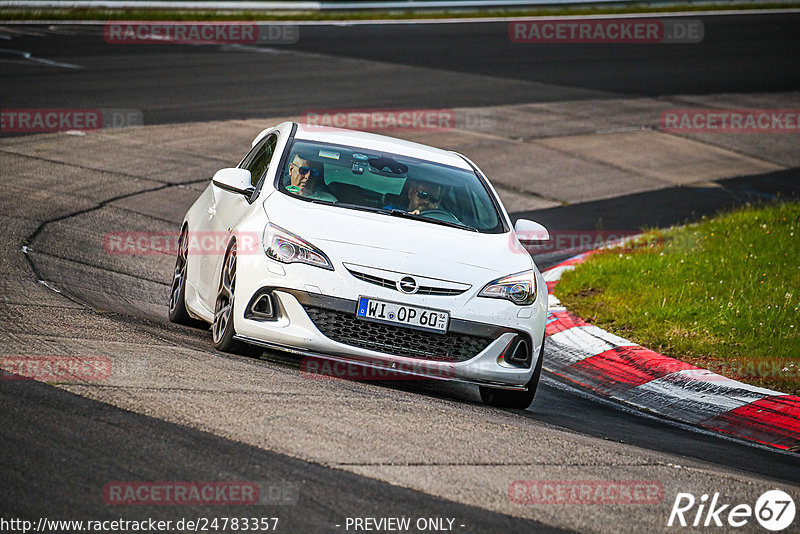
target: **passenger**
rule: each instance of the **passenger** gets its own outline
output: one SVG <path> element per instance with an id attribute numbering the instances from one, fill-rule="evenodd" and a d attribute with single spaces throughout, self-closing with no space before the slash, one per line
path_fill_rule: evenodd
<path id="1" fill-rule="evenodd" d="M 336 202 L 337 198 L 330 193 L 324 190 L 325 186 L 323 172 L 324 172 L 322 164 L 303 157 L 297 153 L 290 162 L 288 167 L 290 182 L 286 189 L 291 192 L 309 198 L 331 202 Z"/>
<path id="2" fill-rule="evenodd" d="M 443 196 L 443 189 L 441 185 L 417 180 L 409 180 L 410 185 L 407 189 L 406 196 L 407 203 L 406 207 L 396 206 L 391 204 L 384 207 L 387 210 L 398 209 L 405 211 L 411 214 L 420 214 L 420 212 L 432 210 L 438 210 Z"/>

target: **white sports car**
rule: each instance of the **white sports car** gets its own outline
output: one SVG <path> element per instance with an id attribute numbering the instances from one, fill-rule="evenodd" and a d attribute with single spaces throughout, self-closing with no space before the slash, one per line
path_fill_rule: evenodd
<path id="1" fill-rule="evenodd" d="M 285 122 L 261 132 L 238 167 L 219 170 L 183 219 L 169 306 L 170 321 L 187 324 L 200 320 L 211 323 L 215 348 L 233 352 L 251 345 L 286 351 L 338 363 L 392 371 L 403 377 L 455 380 L 479 385 L 483 401 L 494 406 L 525 408 L 532 402 L 541 373 L 547 304 L 547 287 L 532 258 L 518 242 L 548 239 L 547 230 L 532 221 L 518 220 L 514 227 L 487 177 L 469 160 L 460 154 L 375 134 Z"/>

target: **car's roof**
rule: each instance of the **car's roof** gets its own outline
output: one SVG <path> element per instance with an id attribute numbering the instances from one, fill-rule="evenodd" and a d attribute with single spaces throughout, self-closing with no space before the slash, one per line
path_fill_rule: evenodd
<path id="1" fill-rule="evenodd" d="M 464 169 L 471 170 L 470 165 L 458 154 L 426 145 L 400 139 L 377 134 L 331 127 L 302 124 L 298 124 L 297 130 L 295 134 L 296 139 L 308 140 L 381 151 L 429 161 Z"/>

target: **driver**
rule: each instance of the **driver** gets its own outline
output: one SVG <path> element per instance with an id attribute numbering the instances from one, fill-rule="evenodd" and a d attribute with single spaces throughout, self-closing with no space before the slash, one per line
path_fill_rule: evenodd
<path id="1" fill-rule="evenodd" d="M 420 212 L 439 209 L 443 194 L 443 189 L 441 185 L 432 183 L 415 180 L 416 181 L 409 181 L 411 187 L 408 187 L 407 194 L 408 206 L 403 210 L 411 214 L 420 214 Z M 389 205 L 384 209 L 399 209 L 395 206 Z"/>
<path id="2" fill-rule="evenodd" d="M 294 158 L 290 162 L 288 167 L 290 183 L 287 187 L 288 191 L 313 199 L 336 202 L 336 197 L 324 190 L 324 183 L 321 164 L 304 157 L 299 154 L 295 154 Z"/>
<path id="3" fill-rule="evenodd" d="M 428 182 L 418 182 L 409 189 L 408 194 L 409 202 L 407 212 L 414 214 L 418 214 L 423 211 L 439 209 L 442 198 L 443 192 L 441 185 Z"/>

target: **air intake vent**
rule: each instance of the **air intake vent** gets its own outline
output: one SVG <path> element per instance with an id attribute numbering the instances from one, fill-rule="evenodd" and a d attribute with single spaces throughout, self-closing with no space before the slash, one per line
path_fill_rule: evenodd
<path id="1" fill-rule="evenodd" d="M 442 334 L 409 329 L 362 320 L 351 314 L 307 306 L 305 310 L 317 328 L 328 338 L 341 343 L 393 355 L 420 359 L 451 362 L 467 361 L 482 352 L 493 340 L 488 338 L 452 333 Z"/>

